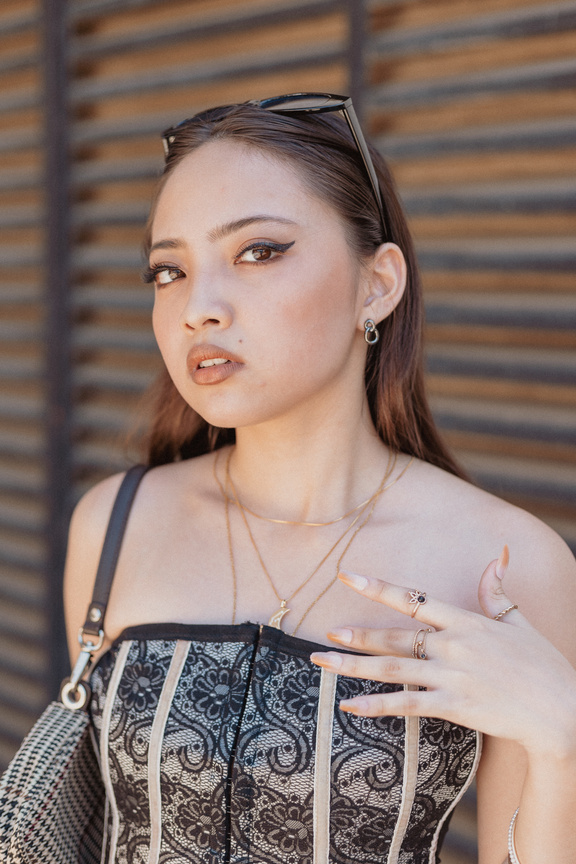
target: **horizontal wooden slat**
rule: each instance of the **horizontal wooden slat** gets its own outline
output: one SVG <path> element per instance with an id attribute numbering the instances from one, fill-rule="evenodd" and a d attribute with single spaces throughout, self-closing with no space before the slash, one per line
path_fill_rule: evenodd
<path id="1" fill-rule="evenodd" d="M 573 238 L 557 237 L 543 240 L 539 238 L 528 239 L 522 238 L 501 240 L 495 237 L 489 244 L 482 240 L 475 241 L 471 239 L 463 241 L 447 239 L 437 242 L 423 242 L 417 244 L 420 262 L 424 268 L 437 269 L 488 269 L 507 270 L 528 269 L 569 271 L 573 272 L 576 267 L 576 243 Z"/>
<path id="2" fill-rule="evenodd" d="M 531 460 L 514 459 L 509 456 L 501 457 L 493 455 L 467 453 L 461 456 L 467 470 L 475 477 L 482 486 L 502 496 L 513 495 L 576 506 L 576 465 L 548 465 L 534 464 Z"/>
<path id="3" fill-rule="evenodd" d="M 438 292 L 426 298 L 426 318 L 428 323 L 462 325 L 471 324 L 498 327 L 513 326 L 519 328 L 531 327 L 552 330 L 576 329 L 576 296 L 522 294 L 504 295 L 487 292 L 480 294 L 443 294 Z"/>
<path id="4" fill-rule="evenodd" d="M 380 33 L 376 28 L 371 48 L 377 56 L 387 56 L 419 51 L 445 51 L 457 46 L 463 53 L 471 43 L 488 39 L 505 41 L 533 35 L 554 34 L 576 29 L 576 5 L 572 0 L 568 2 L 549 2 L 545 4 L 540 3 L 518 8 L 506 8 L 488 15 L 472 15 L 454 20 L 449 19 L 440 24 L 430 26 L 391 30 L 385 29 Z"/>
<path id="5" fill-rule="evenodd" d="M 544 91 L 574 86 L 576 78 L 576 60 L 568 59 L 493 70 L 465 76 L 461 75 L 445 79 L 394 84 L 386 83 L 372 88 L 369 105 L 381 108 L 401 105 L 405 107 L 425 103 L 429 105 L 434 102 L 446 102 L 451 99 L 503 92 L 520 91 Z"/>
<path id="6" fill-rule="evenodd" d="M 478 213 L 503 211 L 507 213 L 547 213 L 553 211 L 576 212 L 576 181 L 571 177 L 559 179 L 550 179 L 528 183 L 519 181 L 456 186 L 452 188 L 428 188 L 424 191 L 412 190 L 404 193 L 403 200 L 409 215 L 456 213 Z"/>
<path id="7" fill-rule="evenodd" d="M 119 95 L 123 96 L 187 86 L 195 84 L 202 85 L 218 82 L 231 78 L 259 76 L 269 73 L 289 71 L 304 66 L 310 67 L 319 66 L 344 60 L 342 49 L 338 47 L 313 45 L 304 47 L 297 51 L 291 50 L 269 52 L 263 52 L 258 56 L 248 54 L 201 64 L 182 65 L 175 68 L 169 67 L 151 72 L 131 76 L 80 82 L 73 87 L 72 94 L 75 103 Z M 0 111 L 3 106 L 0 99 Z"/>
<path id="8" fill-rule="evenodd" d="M 166 44 L 173 50 L 174 43 L 185 41 L 191 43 L 214 36 L 221 37 L 230 32 L 236 39 L 242 31 L 247 29 L 253 32 L 255 27 L 276 27 L 312 19 L 310 23 L 314 25 L 313 19 L 338 9 L 340 4 L 331 0 L 317 0 L 310 2 L 295 0 L 284 2 L 258 9 L 251 4 L 232 9 L 224 19 L 221 13 L 200 17 L 190 5 L 182 9 L 179 16 L 172 13 L 165 24 L 152 28 L 145 26 L 127 33 L 123 30 L 110 36 L 85 36 L 72 46 L 71 56 L 73 60 L 91 60 L 119 52 L 125 56 L 133 52 Z"/>
<path id="9" fill-rule="evenodd" d="M 527 349 L 488 346 L 484 347 L 478 346 L 474 347 L 455 345 L 430 344 L 427 349 L 428 367 L 429 371 L 435 374 L 481 375 L 495 379 L 503 378 L 528 381 L 573 385 L 576 378 L 576 352 L 544 350 L 534 351 Z"/>
<path id="10" fill-rule="evenodd" d="M 424 131 L 420 134 L 404 135 L 388 134 L 377 139 L 378 145 L 386 155 L 395 159 L 403 159 L 416 155 L 432 156 L 445 153 L 452 154 L 462 152 L 498 152 L 521 149 L 537 149 L 553 146 L 557 148 L 576 144 L 576 119 L 570 116 L 549 119 L 545 124 L 533 122 L 508 123 L 504 114 L 501 125 L 488 125 L 476 126 L 467 124 L 462 128 L 436 133 Z"/>
<path id="11" fill-rule="evenodd" d="M 444 428 L 451 426 L 464 431 L 470 430 L 505 436 L 515 439 L 522 438 L 566 444 L 576 445 L 576 410 L 572 407 L 557 407 L 547 406 L 544 410 L 536 411 L 533 403 L 514 402 L 505 405 L 488 399 L 443 397 L 432 397 L 432 404 L 436 417 L 441 419 Z"/>

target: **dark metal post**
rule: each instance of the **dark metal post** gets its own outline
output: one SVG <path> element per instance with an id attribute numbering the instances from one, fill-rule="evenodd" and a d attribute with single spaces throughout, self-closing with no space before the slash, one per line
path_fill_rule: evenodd
<path id="1" fill-rule="evenodd" d="M 68 92 L 66 0 L 43 0 L 45 147 L 45 315 L 46 453 L 46 577 L 49 624 L 50 667 L 47 684 L 53 696 L 68 668 L 62 602 L 62 584 L 71 496 L 71 383 L 70 360 L 70 258 Z"/>
<path id="2" fill-rule="evenodd" d="M 349 25 L 348 52 L 349 74 L 349 91 L 354 104 L 357 116 L 362 120 L 363 113 L 364 91 L 365 38 L 366 30 L 366 13 L 365 0 L 347 0 Z"/>

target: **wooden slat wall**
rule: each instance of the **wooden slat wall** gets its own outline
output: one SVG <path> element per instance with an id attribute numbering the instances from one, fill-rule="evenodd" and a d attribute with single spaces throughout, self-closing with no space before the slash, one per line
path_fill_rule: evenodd
<path id="1" fill-rule="evenodd" d="M 576 551 L 576 115 L 576 3 L 515 0 L 370 2 L 369 103 L 370 128 L 391 160 L 419 247 L 427 300 L 429 382 L 437 418 L 462 461 L 481 485 L 536 513 L 557 529 Z"/>
<path id="2" fill-rule="evenodd" d="M 362 92 L 367 125 L 394 168 L 420 250 L 427 299 L 429 383 L 438 420 L 462 461 L 482 485 L 532 510 L 556 527 L 576 550 L 576 292 L 574 288 L 576 183 L 576 2 L 527 3 L 520 0 L 367 0 L 364 50 L 365 86 Z M 349 42 L 361 0 L 69 0 L 69 138 L 71 143 L 72 243 L 70 266 L 72 317 L 61 324 L 72 345 L 72 499 L 105 474 L 125 467 L 133 454 L 123 437 L 159 364 L 149 325 L 151 295 L 139 281 L 141 235 L 153 184 L 162 164 L 158 131 L 208 105 L 299 90 L 357 91 L 358 43 Z M 45 535 L 47 520 L 45 354 L 42 305 L 44 225 L 40 46 L 43 33 L 38 0 L 4 1 L 0 16 L 0 261 L 0 763 L 4 763 L 47 699 L 46 687 L 49 581 Z M 457 810 L 443 864 L 471 864 L 475 860 L 473 792 Z"/>
<path id="3" fill-rule="evenodd" d="M 48 622 L 45 612 L 46 586 L 43 578 L 45 506 L 43 497 L 44 477 L 43 453 L 45 441 L 44 426 L 42 281 L 41 262 L 43 253 L 42 134 L 40 63 L 41 37 L 38 3 L 34 0 L 5 1 L 0 12 L 0 290 L 0 764 L 4 764 L 47 700 L 45 682 L 49 657 L 45 647 Z"/>
<path id="4" fill-rule="evenodd" d="M 480 485 L 534 512 L 558 530 L 576 551 L 576 115 L 576 2 L 533 3 L 520 0 L 411 0 L 369 3 L 370 20 L 366 72 L 366 112 L 368 126 L 392 164 L 418 246 L 423 272 L 427 313 L 428 381 L 437 420 L 464 465 Z M 476 859 L 473 791 L 456 810 L 443 862 L 447 864 L 472 864 Z"/>

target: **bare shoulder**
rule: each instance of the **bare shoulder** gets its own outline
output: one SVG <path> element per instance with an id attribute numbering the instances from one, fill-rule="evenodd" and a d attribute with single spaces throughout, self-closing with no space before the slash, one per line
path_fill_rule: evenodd
<path id="1" fill-rule="evenodd" d="M 141 484 L 131 510 L 114 582 L 114 586 L 135 571 L 142 568 L 142 561 L 154 551 L 160 536 L 169 544 L 179 538 L 170 536 L 176 532 L 178 522 L 189 525 L 200 508 L 204 506 L 211 484 L 211 465 L 214 459 L 202 456 L 192 460 L 159 466 L 148 471 Z M 120 486 L 125 475 L 121 473 L 112 476 L 94 486 L 80 499 L 74 511 L 70 525 L 64 581 L 64 603 L 69 648 L 72 658 L 78 653 L 77 632 L 84 620 L 91 599 L 99 561 L 110 516 Z M 184 518 L 174 519 L 175 512 Z"/>
<path id="2" fill-rule="evenodd" d="M 504 585 L 507 595 L 520 606 L 527 618 L 562 650 L 576 659 L 576 648 L 573 636 L 573 622 L 576 615 L 576 559 L 564 540 L 549 526 L 532 514 L 469 483 L 427 464 L 419 463 L 415 478 L 428 504 L 427 509 L 445 535 L 449 535 L 458 555 L 476 557 L 486 565 L 499 554 L 505 543 L 510 549 L 510 562 Z M 442 502 L 434 508 L 433 501 Z"/>
<path id="3" fill-rule="evenodd" d="M 86 611 L 91 598 L 99 560 L 108 523 L 114 502 L 121 484 L 124 474 L 116 474 L 99 483 L 88 491 L 79 501 L 74 510 L 70 524 L 64 582 L 64 604 L 69 647 L 71 656 L 76 655 L 78 648 L 76 638 L 78 630 L 85 618 Z"/>

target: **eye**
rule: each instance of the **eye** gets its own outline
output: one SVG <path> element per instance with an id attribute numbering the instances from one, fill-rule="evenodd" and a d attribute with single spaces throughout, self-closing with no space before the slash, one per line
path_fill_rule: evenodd
<path id="1" fill-rule="evenodd" d="M 250 244 L 242 249 L 234 259 L 235 263 L 245 263 L 264 264 L 280 256 L 293 246 L 295 241 L 284 244 L 277 243 L 270 241 L 258 241 Z"/>
<path id="2" fill-rule="evenodd" d="M 142 276 L 144 282 L 149 283 L 155 283 L 157 288 L 170 284 L 185 275 L 184 272 L 179 268 L 166 264 L 160 264 L 153 267 L 146 268 Z"/>

